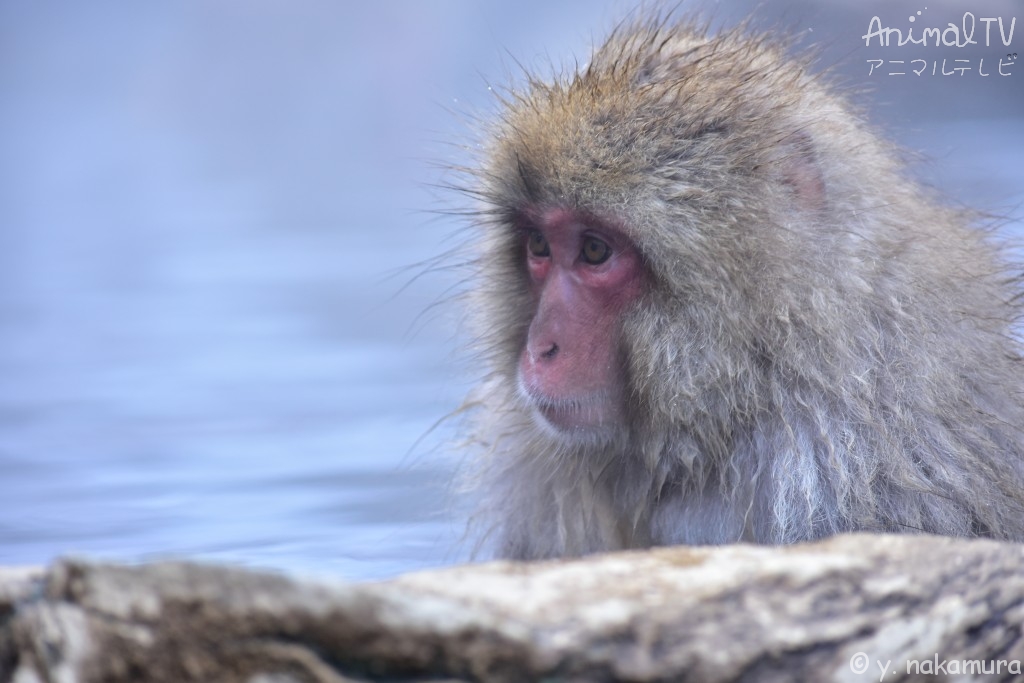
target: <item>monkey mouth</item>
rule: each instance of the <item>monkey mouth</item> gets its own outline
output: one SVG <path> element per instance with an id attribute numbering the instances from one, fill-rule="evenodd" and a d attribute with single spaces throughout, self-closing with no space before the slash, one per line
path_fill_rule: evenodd
<path id="1" fill-rule="evenodd" d="M 597 391 L 583 395 L 567 397 L 551 397 L 527 386 L 520 380 L 520 392 L 532 409 L 535 420 L 543 426 L 560 434 L 570 433 L 574 434 L 607 431 L 617 423 L 618 412 L 609 391 Z"/>

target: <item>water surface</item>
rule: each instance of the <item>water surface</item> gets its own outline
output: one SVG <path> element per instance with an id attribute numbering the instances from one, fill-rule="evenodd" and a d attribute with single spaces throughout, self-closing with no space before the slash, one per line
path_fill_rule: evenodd
<path id="1" fill-rule="evenodd" d="M 507 52 L 532 67 L 578 52 L 622 11 L 623 3 L 508 4 L 387 2 L 356 10 L 334 3 L 216 2 L 156 6 L 133 3 L 4 3 L 0 12 L 0 564 L 39 564 L 68 553 L 130 561 L 185 557 L 357 578 L 378 577 L 462 559 L 463 512 L 445 493 L 458 454 L 446 449 L 452 426 L 438 420 L 456 408 L 475 373 L 460 363 L 459 315 L 452 306 L 432 306 L 458 287 L 459 271 L 443 270 L 409 282 L 426 261 L 468 239 L 459 219 L 430 212 L 465 205 L 428 185 L 441 179 L 430 163 L 462 163 L 471 155 L 445 143 L 470 138 L 476 116 L 494 109 L 490 85 L 517 71 Z M 1021 216 L 1024 125 L 998 83 L 931 84 L 927 109 L 899 96 L 902 85 L 879 81 L 877 101 L 896 102 L 884 117 L 904 142 L 936 158 L 923 172 L 952 197 Z M 843 25 L 852 10 L 844 5 L 829 34 L 841 53 L 867 20 Z M 951 105 L 946 117 L 933 104 L 944 88 Z M 741 2 L 722 9 L 727 19 L 746 10 Z"/>

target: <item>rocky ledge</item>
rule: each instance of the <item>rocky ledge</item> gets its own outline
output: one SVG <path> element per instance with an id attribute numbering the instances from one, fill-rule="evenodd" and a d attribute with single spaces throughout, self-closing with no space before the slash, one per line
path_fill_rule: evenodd
<path id="1" fill-rule="evenodd" d="M 384 681 L 768 681 L 1018 680 L 1024 653 L 1024 545 L 931 537 L 851 535 L 812 544 L 780 548 L 745 546 L 659 549 L 539 563 L 488 563 L 411 574 L 387 581 L 361 584 L 316 582 L 225 567 L 170 562 L 133 567 L 64 560 L 45 570 L 0 570 L 0 680 L 18 683 L 235 681 L 249 683 Z"/>

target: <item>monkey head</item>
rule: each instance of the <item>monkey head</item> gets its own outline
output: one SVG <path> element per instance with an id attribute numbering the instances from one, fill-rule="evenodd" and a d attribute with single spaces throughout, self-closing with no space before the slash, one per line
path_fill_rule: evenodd
<path id="1" fill-rule="evenodd" d="M 495 286 L 482 296 L 484 314 L 502 339 L 494 345 L 494 364 L 516 380 L 520 397 L 547 431 L 570 438 L 618 435 L 654 421 L 683 427 L 702 419 L 734 419 L 736 409 L 744 409 L 771 340 L 772 316 L 796 307 L 824 265 L 811 257 L 802 283 L 793 280 L 800 263 L 776 268 L 773 254 L 792 251 L 792 242 L 805 240 L 797 224 L 816 220 L 826 203 L 824 174 L 803 119 L 828 117 L 824 109 L 814 109 L 816 89 L 807 86 L 786 101 L 764 98 L 765 91 L 790 92 L 784 81 L 808 79 L 798 63 L 788 72 L 759 70 L 765 61 L 778 62 L 777 46 L 725 34 L 711 41 L 696 33 L 678 33 L 659 41 L 644 33 L 613 37 L 595 54 L 592 63 L 568 80 L 530 81 L 528 92 L 512 93 L 480 178 L 486 207 L 485 278 Z M 820 236 L 801 246 L 821 251 Z M 719 405 L 731 415 L 711 415 Z M 763 305 L 772 296 L 779 306 Z"/>

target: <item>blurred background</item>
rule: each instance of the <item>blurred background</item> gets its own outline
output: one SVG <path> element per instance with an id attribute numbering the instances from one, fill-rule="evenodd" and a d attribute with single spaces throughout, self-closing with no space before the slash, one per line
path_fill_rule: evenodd
<path id="1" fill-rule="evenodd" d="M 447 179 L 441 167 L 471 161 L 463 150 L 496 105 L 491 91 L 515 80 L 522 66 L 545 73 L 586 59 L 589 49 L 634 3 L 451 0 L 342 3 L 331 0 L 208 0 L 176 3 L 88 2 L 0 2 L 0 564 L 40 564 L 66 553 L 129 561 L 182 557 L 360 579 L 464 560 L 464 509 L 445 490 L 459 456 L 450 422 L 435 423 L 455 409 L 479 370 L 461 362 L 458 307 L 446 302 L 460 288 L 458 270 L 428 266 L 468 237 L 461 219 L 443 212 L 468 208 L 468 200 L 433 188 Z M 832 68 L 884 133 L 921 156 L 914 171 L 953 200 L 979 206 L 1004 217 L 1003 234 L 1020 236 L 1024 193 L 1024 62 L 1006 56 L 1024 49 L 1024 15 L 1007 48 L 994 22 L 985 46 L 985 24 L 977 21 L 973 45 L 961 48 L 863 45 L 872 15 L 900 30 L 962 25 L 963 13 L 1002 18 L 1006 35 L 1022 5 L 1014 0 L 886 2 L 723 2 L 700 2 L 713 23 L 730 26 L 754 11 L 756 26 L 778 25 L 820 51 L 820 68 Z M 888 75 L 908 68 L 910 59 L 927 60 L 923 75 Z M 956 65 L 972 71 L 943 76 Z"/>

